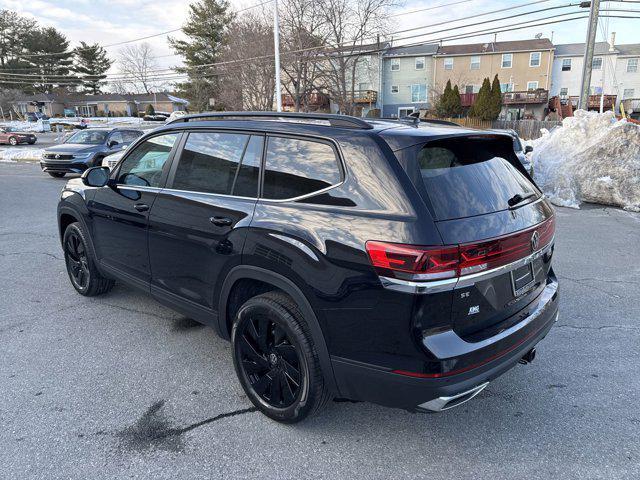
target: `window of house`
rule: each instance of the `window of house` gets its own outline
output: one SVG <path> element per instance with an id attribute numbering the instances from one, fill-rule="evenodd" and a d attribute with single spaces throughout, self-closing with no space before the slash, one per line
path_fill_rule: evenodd
<path id="1" fill-rule="evenodd" d="M 511 68 L 512 66 L 512 55 L 511 53 L 507 53 L 502 55 L 502 60 L 501 67 L 504 68 Z"/>
<path id="2" fill-rule="evenodd" d="M 638 58 L 632 58 L 627 60 L 627 72 L 632 73 L 637 72 L 638 70 Z"/>
<path id="3" fill-rule="evenodd" d="M 541 60 L 541 52 L 532 52 L 530 53 L 530 57 L 529 66 L 532 67 L 536 67 L 540 66 Z"/>
<path id="4" fill-rule="evenodd" d="M 393 94 L 397 94 L 399 91 L 399 86 L 397 85 L 391 85 L 391 93 Z"/>
<path id="5" fill-rule="evenodd" d="M 625 99 L 634 98 L 635 92 L 636 91 L 632 88 L 630 89 L 624 89 L 623 94 L 623 99 Z"/>
<path id="6" fill-rule="evenodd" d="M 119 171 L 117 183 L 127 185 L 159 187 L 164 167 L 174 145 L 180 134 L 172 133 L 171 134 L 159 135 L 150 138 L 139 145 L 128 155 L 122 163 Z"/>
<path id="7" fill-rule="evenodd" d="M 400 64 L 399 59 L 392 59 L 390 63 L 390 70 L 393 71 L 399 71 L 400 69 Z"/>
<path id="8" fill-rule="evenodd" d="M 601 70 L 602 68 L 602 61 L 603 61 L 602 57 L 593 57 L 592 62 L 592 70 Z"/>
<path id="9" fill-rule="evenodd" d="M 415 58 L 415 69 L 418 70 L 424 70 L 425 66 L 425 58 L 423 57 L 419 57 Z"/>
<path id="10" fill-rule="evenodd" d="M 453 58 L 445 58 L 444 61 L 444 69 L 447 70 L 453 70 L 454 60 Z"/>
<path id="11" fill-rule="evenodd" d="M 262 149 L 262 137 L 228 133 L 206 132 L 190 133 L 177 166 L 172 186 L 174 189 L 208 193 L 253 197 L 257 196 L 259 166 Z"/>
<path id="12" fill-rule="evenodd" d="M 560 93 L 558 94 L 562 97 L 564 97 L 568 96 L 568 88 L 566 87 L 564 87 L 560 89 Z"/>
<path id="13" fill-rule="evenodd" d="M 513 84 L 511 83 L 501 83 L 500 85 L 502 94 L 503 93 L 512 92 L 513 90 Z"/>
<path id="14" fill-rule="evenodd" d="M 359 92 L 364 93 L 365 93 L 370 89 L 370 85 L 368 82 L 358 83 L 358 88 Z"/>
<path id="15" fill-rule="evenodd" d="M 475 93 L 475 86 L 473 85 L 466 85 L 465 88 L 465 94 L 470 94 Z"/>
<path id="16" fill-rule="evenodd" d="M 470 69 L 473 70 L 477 70 L 480 68 L 480 64 L 481 60 L 480 56 L 472 56 L 470 59 Z"/>
<path id="17" fill-rule="evenodd" d="M 569 58 L 567 58 L 562 60 L 562 71 L 570 71 L 571 69 L 571 64 L 572 60 Z"/>
<path id="18" fill-rule="evenodd" d="M 426 92 L 426 84 L 412 84 L 411 87 L 411 98 L 413 103 L 420 102 L 426 102 L 427 93 Z"/>
<path id="19" fill-rule="evenodd" d="M 412 107 L 400 107 L 398 110 L 398 118 L 402 118 L 414 113 L 415 109 Z"/>
<path id="20" fill-rule="evenodd" d="M 336 184 L 341 181 L 341 172 L 335 152 L 330 144 L 313 141 L 280 137 L 270 137 L 268 141 L 265 164 L 265 170 L 263 192 L 264 197 L 268 199 L 288 199 L 298 197 L 322 190 Z"/>
<path id="21" fill-rule="evenodd" d="M 529 81 L 531 82 L 527 82 L 527 90 L 529 91 L 533 91 L 538 89 L 538 82 L 536 81 Z"/>

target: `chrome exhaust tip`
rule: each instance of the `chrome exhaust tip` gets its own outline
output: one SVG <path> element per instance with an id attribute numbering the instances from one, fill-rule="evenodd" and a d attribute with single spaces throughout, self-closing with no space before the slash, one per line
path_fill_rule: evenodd
<path id="1" fill-rule="evenodd" d="M 527 364 L 532 363 L 536 356 L 536 350 L 537 349 L 533 348 L 527 352 L 519 361 L 520 364 Z"/>
<path id="2" fill-rule="evenodd" d="M 434 399 L 419 405 L 417 409 L 421 409 L 433 412 L 439 412 L 453 408 L 463 404 L 470 400 L 480 393 L 490 382 L 486 382 L 466 391 L 452 396 L 445 396 Z"/>

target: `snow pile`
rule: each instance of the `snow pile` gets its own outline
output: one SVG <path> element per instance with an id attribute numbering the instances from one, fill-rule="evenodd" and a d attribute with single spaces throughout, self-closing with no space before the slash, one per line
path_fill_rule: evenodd
<path id="1" fill-rule="evenodd" d="M 580 203 L 587 202 L 619 206 L 631 211 L 640 211 L 640 126 L 623 120 L 618 121 L 611 111 L 602 114 L 579 110 L 574 113 L 574 117 L 565 118 L 561 127 L 557 127 L 550 132 L 543 130 L 543 136 L 533 142 L 532 158 L 536 182 L 553 203 L 560 206 L 579 208 Z"/>
<path id="2" fill-rule="evenodd" d="M 24 161 L 39 161 L 45 149 L 39 148 L 22 148 L 10 147 L 8 148 L 0 148 L 0 162 L 9 163 L 14 162 L 19 160 Z"/>

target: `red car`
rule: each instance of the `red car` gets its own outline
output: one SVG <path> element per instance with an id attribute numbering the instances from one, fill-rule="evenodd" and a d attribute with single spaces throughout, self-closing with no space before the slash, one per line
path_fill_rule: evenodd
<path id="1" fill-rule="evenodd" d="M 17 145 L 21 143 L 27 143 L 31 145 L 36 143 L 37 138 L 34 134 L 16 131 L 10 127 L 0 127 L 0 144 L 9 144 L 13 146 Z"/>

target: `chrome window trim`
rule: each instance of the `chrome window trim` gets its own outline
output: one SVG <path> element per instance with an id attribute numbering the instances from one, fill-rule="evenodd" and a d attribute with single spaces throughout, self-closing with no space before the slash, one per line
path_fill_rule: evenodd
<path id="1" fill-rule="evenodd" d="M 400 292 L 414 294 L 426 294 L 435 293 L 470 287 L 476 283 L 507 273 L 535 260 L 542 256 L 553 248 L 555 237 L 547 245 L 535 252 L 523 258 L 508 264 L 488 270 L 459 277 L 429 282 L 422 282 L 405 280 L 381 276 L 380 280 L 384 288 Z"/>
<path id="2" fill-rule="evenodd" d="M 250 197 L 235 195 L 224 194 L 209 192 L 205 192 L 185 190 L 169 188 L 163 188 L 162 192 L 186 194 L 200 195 L 204 195 L 213 197 L 217 197 L 248 200 L 256 201 L 259 198 L 255 197 Z"/>
<path id="3" fill-rule="evenodd" d="M 143 186 L 139 186 L 124 184 L 118 184 L 117 183 L 116 188 L 124 190 L 135 191 L 143 191 L 153 193 L 159 193 L 162 189 L 163 188 L 157 187 Z"/>

